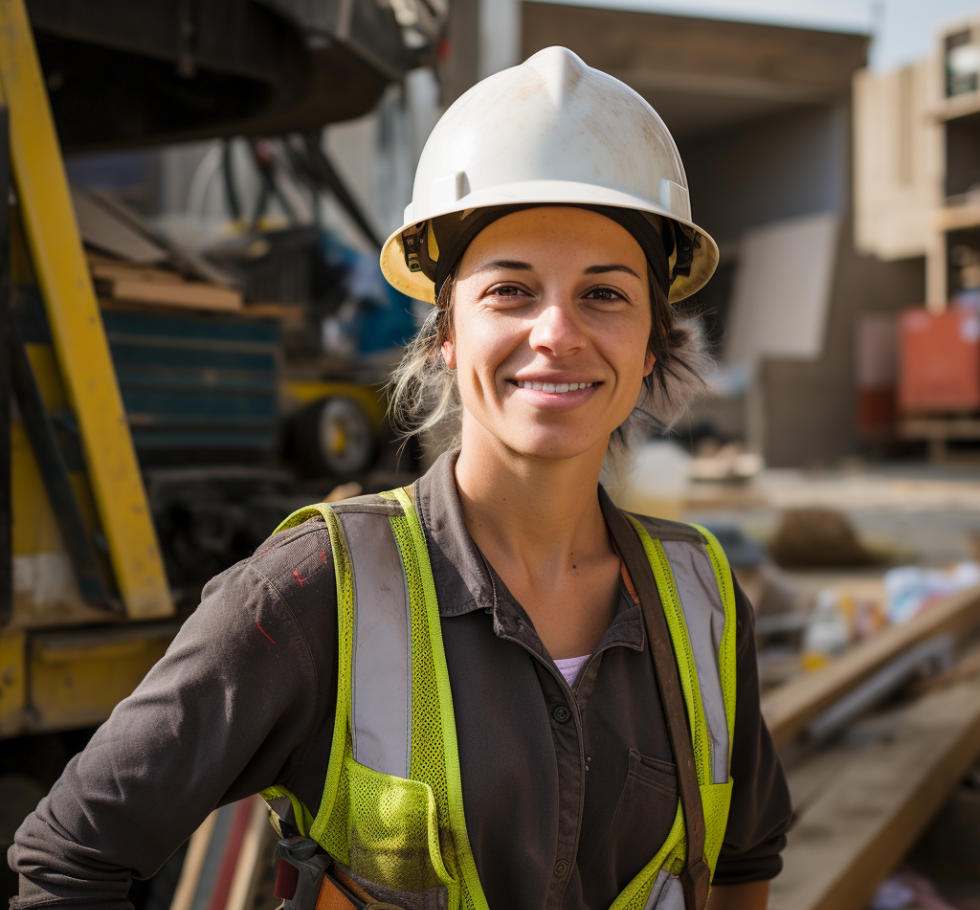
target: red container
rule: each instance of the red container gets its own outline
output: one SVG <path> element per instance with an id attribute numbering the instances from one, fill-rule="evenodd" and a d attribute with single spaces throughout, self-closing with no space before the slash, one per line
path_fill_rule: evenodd
<path id="1" fill-rule="evenodd" d="M 899 403 L 901 410 L 906 412 L 971 411 L 980 409 L 980 315 L 976 310 L 962 308 L 934 314 L 918 309 L 905 312 L 901 315 L 899 337 Z"/>

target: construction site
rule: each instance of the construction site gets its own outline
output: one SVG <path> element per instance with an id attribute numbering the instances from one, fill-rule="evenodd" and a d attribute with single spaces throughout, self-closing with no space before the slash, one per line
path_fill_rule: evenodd
<path id="1" fill-rule="evenodd" d="M 919 58 L 900 67 L 871 67 L 874 30 L 659 10 L 657 4 L 510 0 L 122 0 L 0 0 L 0 287 L 0 845 L 6 853 L 22 824 L 100 727 L 162 658 L 213 577 L 256 552 L 290 513 L 311 503 L 331 503 L 412 485 L 454 443 L 438 426 L 406 441 L 388 415 L 391 375 L 430 307 L 387 284 L 378 256 L 413 200 L 413 176 L 425 143 L 443 112 L 480 81 L 558 45 L 629 86 L 659 113 L 682 157 L 694 219 L 718 244 L 715 277 L 673 309 L 700 321 L 714 361 L 703 393 L 670 427 L 636 440 L 624 465 L 602 479 L 621 510 L 706 527 L 716 538 L 753 609 L 762 713 L 787 779 L 794 812 L 766 905 L 774 910 L 980 910 L 980 10 L 936 22 Z M 120 896 L 138 910 L 275 910 L 285 896 L 276 882 L 278 833 L 259 794 L 215 805 L 159 871 Z M 16 901 L 19 875 L 2 864 L 0 897 Z"/>

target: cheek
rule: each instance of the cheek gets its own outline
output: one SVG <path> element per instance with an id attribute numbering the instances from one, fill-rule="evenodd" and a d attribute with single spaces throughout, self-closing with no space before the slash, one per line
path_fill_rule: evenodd
<path id="1" fill-rule="evenodd" d="M 515 340 L 507 330 L 507 326 L 498 319 L 472 317 L 458 321 L 456 325 L 454 354 L 460 379 L 466 378 L 480 384 L 486 384 L 494 381 L 497 372 L 512 353 L 519 340 Z"/>

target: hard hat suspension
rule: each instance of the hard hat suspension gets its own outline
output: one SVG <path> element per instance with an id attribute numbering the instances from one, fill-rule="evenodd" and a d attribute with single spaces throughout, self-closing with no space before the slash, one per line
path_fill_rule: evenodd
<path id="1" fill-rule="evenodd" d="M 435 294 L 437 298 L 445 281 L 464 254 L 466 249 L 479 233 L 495 221 L 510 214 L 532 208 L 559 206 L 581 208 L 610 218 L 629 232 L 643 249 L 655 279 L 666 296 L 673 278 L 678 274 L 690 274 L 694 240 L 684 233 L 677 243 L 673 229 L 661 238 L 662 220 L 658 216 L 620 207 L 567 203 L 528 203 L 481 208 L 445 215 L 414 225 L 403 232 L 403 246 L 406 265 L 413 272 L 420 271 L 433 281 Z M 672 270 L 668 262 L 667 242 L 672 246 L 686 252 L 686 257 L 679 256 Z M 438 247 L 437 257 L 431 256 L 429 235 L 434 233 Z"/>

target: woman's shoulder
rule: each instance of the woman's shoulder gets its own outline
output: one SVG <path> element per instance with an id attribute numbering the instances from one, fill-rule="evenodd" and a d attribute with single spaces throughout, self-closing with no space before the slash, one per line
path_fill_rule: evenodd
<path id="1" fill-rule="evenodd" d="M 254 597 L 272 596 L 289 602 L 331 596 L 335 586 L 334 561 L 330 530 L 322 511 L 324 504 L 318 503 L 298 510 L 262 543 L 250 557 L 245 558 L 211 580 L 204 590 L 205 597 L 212 593 L 234 589 L 247 592 Z M 383 516 L 403 514 L 401 506 L 395 501 L 374 493 L 327 504 L 343 521 L 343 515 L 353 513 L 371 513 Z"/>
<path id="2" fill-rule="evenodd" d="M 249 556 L 241 560 L 213 578 L 205 587 L 202 595 L 204 600 L 232 592 L 255 598 L 266 596 L 288 597 L 295 589 L 302 591 L 308 584 L 318 586 L 327 578 L 333 584 L 333 559 L 329 531 L 322 518 L 318 520 L 311 517 L 295 526 L 273 533 Z"/>
<path id="3" fill-rule="evenodd" d="M 702 533 L 695 525 L 627 511 L 628 515 L 636 519 L 653 539 L 664 541 L 685 541 L 693 544 L 704 545 L 705 539 Z"/>

